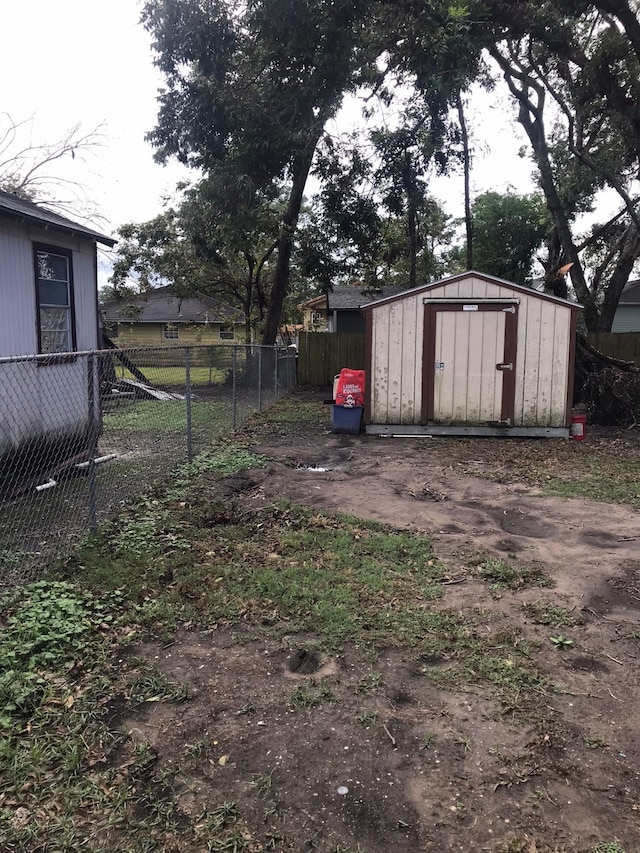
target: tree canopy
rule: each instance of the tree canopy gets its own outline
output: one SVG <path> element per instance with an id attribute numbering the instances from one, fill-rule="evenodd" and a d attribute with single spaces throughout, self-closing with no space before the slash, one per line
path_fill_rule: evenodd
<path id="1" fill-rule="evenodd" d="M 640 219 L 637 182 L 640 169 L 640 29 L 635 8 L 625 0 L 469 0 L 465 3 L 424 0 L 146 0 L 141 19 L 153 38 L 157 64 L 165 78 L 156 126 L 149 135 L 160 161 L 175 157 L 197 170 L 198 180 L 174 219 L 165 216 L 162 227 L 179 228 L 158 268 L 171 263 L 178 246 L 187 269 L 192 252 L 200 271 L 184 277 L 219 288 L 238 280 L 262 321 L 263 342 L 273 342 L 295 269 L 326 290 L 341 274 L 399 277 L 409 286 L 447 270 L 435 242 L 449 237 L 446 214 L 429 193 L 429 176 L 464 160 L 466 171 L 474 163 L 461 98 L 471 81 L 508 88 L 529 141 L 532 167 L 544 199 L 547 221 L 537 196 L 496 198 L 489 194 L 468 205 L 467 249 L 474 265 L 518 281 L 526 280 L 539 238 L 546 227 L 544 264 L 547 289 L 564 297 L 568 285 L 558 271 L 570 264 L 570 283 L 577 298 L 584 303 L 587 328 L 608 329 L 623 287 L 640 253 Z M 348 94 L 361 106 L 365 129 L 355 137 L 339 139 L 327 129 Z M 595 211 L 605 187 L 619 198 L 619 210 L 586 228 L 582 214 Z M 305 186 L 312 173 L 319 185 L 318 196 L 303 213 Z M 498 207 L 512 205 L 505 218 Z"/>
<path id="2" fill-rule="evenodd" d="M 471 208 L 474 240 L 474 269 L 523 285 L 530 284 L 531 274 L 536 252 L 550 228 L 550 222 L 543 196 L 539 194 L 522 195 L 511 192 L 506 193 L 486 192 L 476 197 Z"/>

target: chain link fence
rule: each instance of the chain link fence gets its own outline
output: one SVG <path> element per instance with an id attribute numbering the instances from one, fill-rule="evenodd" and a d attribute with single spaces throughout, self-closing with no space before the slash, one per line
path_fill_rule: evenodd
<path id="1" fill-rule="evenodd" d="M 296 381 L 295 348 L 220 345 L 109 350 L 0 359 L 0 586 L 18 585 L 39 577 L 53 557 L 64 553 L 127 500 L 144 492 L 150 485 L 193 458 L 241 425 L 251 413 L 262 409 L 293 389 Z"/>

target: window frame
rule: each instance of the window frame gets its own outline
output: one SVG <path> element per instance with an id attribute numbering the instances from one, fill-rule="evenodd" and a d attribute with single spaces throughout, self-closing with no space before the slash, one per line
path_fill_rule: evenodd
<path id="1" fill-rule="evenodd" d="M 172 341 L 180 339 L 179 334 L 179 324 L 172 322 L 165 322 L 162 327 L 162 341 Z"/>
<path id="2" fill-rule="evenodd" d="M 224 324 L 220 324 L 218 332 L 219 334 L 219 340 L 232 341 L 236 341 L 236 332 L 235 325 L 233 324 L 225 326 Z"/>
<path id="3" fill-rule="evenodd" d="M 62 363 L 75 360 L 75 356 L 70 354 L 77 351 L 76 315 L 75 302 L 75 293 L 73 267 L 73 250 L 62 247 L 38 242 L 33 243 L 34 284 L 36 309 L 37 354 L 47 356 L 47 360 L 40 360 L 38 364 Z M 68 329 L 70 349 L 64 352 L 43 352 L 42 345 L 42 334 L 41 311 L 43 307 L 40 296 L 40 283 L 38 256 L 45 253 L 66 258 L 68 265 L 68 279 L 67 284 L 69 301 L 67 306 L 63 306 L 69 311 L 69 329 Z"/>

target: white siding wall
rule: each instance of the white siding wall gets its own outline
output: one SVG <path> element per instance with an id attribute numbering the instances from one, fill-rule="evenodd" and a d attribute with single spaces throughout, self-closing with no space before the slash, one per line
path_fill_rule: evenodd
<path id="1" fill-rule="evenodd" d="M 611 329 L 611 332 L 617 333 L 632 332 L 640 332 L 640 305 L 622 304 L 619 305 L 614 317 Z"/>
<path id="2" fill-rule="evenodd" d="M 37 353 L 37 327 L 33 243 L 43 243 L 72 251 L 77 349 L 82 350 L 97 348 L 97 287 L 94 263 L 94 246 L 92 242 L 10 222 L 0 222 L 0 356 L 28 355 Z M 24 441 L 45 435 L 51 437 L 82 429 L 87 422 L 87 394 L 86 361 L 79 359 L 73 363 L 37 367 L 35 363 L 0 365 L 0 453 L 18 448 Z"/>
<path id="3" fill-rule="evenodd" d="M 421 423 L 424 300 L 450 298 L 479 299 L 484 298 L 518 300 L 518 347 L 516 363 L 516 389 L 514 425 L 560 427 L 566 424 L 566 405 L 569 379 L 568 370 L 571 324 L 571 308 L 504 285 L 470 276 L 429 290 L 419 289 L 398 300 L 375 307 L 371 310 L 372 336 L 371 418 L 374 424 L 417 424 Z"/>

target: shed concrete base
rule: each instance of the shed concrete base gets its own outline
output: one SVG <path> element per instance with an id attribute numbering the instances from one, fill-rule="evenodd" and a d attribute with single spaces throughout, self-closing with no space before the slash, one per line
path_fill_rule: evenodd
<path id="1" fill-rule="evenodd" d="M 560 438 L 567 438 L 571 435 L 568 427 L 498 427 L 475 425 L 410 425 L 394 424 L 390 425 L 372 424 L 366 424 L 366 434 L 395 437 L 444 436 L 499 437 Z"/>

